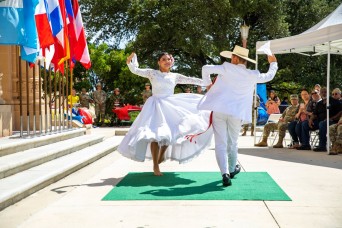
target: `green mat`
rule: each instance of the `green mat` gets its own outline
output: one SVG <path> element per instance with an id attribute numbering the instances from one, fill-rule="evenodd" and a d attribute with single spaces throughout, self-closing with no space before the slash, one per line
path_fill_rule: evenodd
<path id="1" fill-rule="evenodd" d="M 216 172 L 165 172 L 163 176 L 155 176 L 149 172 L 142 173 L 130 173 L 123 178 L 102 200 L 108 201 L 113 200 L 254 200 L 277 201 L 292 201 L 287 195 L 277 184 L 267 172 L 241 172 L 232 179 L 232 186 L 227 187 L 223 187 L 220 173 Z"/>

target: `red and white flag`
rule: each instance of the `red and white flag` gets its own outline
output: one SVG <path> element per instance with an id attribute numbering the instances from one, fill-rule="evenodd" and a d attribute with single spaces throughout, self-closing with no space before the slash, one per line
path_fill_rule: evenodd
<path id="1" fill-rule="evenodd" d="M 46 8 L 47 8 L 47 4 L 45 0 L 39 0 L 39 2 L 35 10 L 35 18 L 38 35 L 39 40 L 40 48 L 44 48 L 48 47 L 52 44 L 54 43 L 52 32 L 48 18 Z"/>
<path id="2" fill-rule="evenodd" d="M 91 66 L 90 56 L 89 53 L 86 38 L 82 20 L 82 18 L 78 3 L 78 0 L 72 0 L 73 10 L 75 18 L 76 32 L 77 45 L 74 47 L 75 56 L 75 60 L 80 62 L 86 69 L 89 69 Z"/>

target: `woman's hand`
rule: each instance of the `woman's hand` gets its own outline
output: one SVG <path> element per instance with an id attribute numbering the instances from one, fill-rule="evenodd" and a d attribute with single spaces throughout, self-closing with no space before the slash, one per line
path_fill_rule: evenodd
<path id="1" fill-rule="evenodd" d="M 126 63 L 129 64 L 131 63 L 132 58 L 133 58 L 135 53 L 133 51 L 131 54 L 127 59 Z"/>

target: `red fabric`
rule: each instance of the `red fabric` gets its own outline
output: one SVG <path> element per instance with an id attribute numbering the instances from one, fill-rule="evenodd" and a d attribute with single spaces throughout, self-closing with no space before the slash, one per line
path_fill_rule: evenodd
<path id="1" fill-rule="evenodd" d="M 189 140 L 191 141 L 189 142 L 192 142 L 194 138 L 206 132 L 211 126 L 212 125 L 213 111 L 211 111 L 209 119 L 209 124 L 206 130 L 203 132 L 196 134 L 190 135 L 186 135 L 185 138 Z M 211 86 L 216 82 L 217 76 L 213 79 L 212 85 L 209 86 Z M 195 142 L 196 144 L 196 141 Z"/>
<path id="2" fill-rule="evenodd" d="M 58 2 L 61 14 L 62 24 L 62 28 L 56 36 L 54 36 L 54 42 L 55 52 L 51 62 L 53 63 L 55 67 L 55 71 L 59 70 L 64 76 L 64 61 L 70 58 L 70 53 L 69 44 L 68 33 L 66 17 L 66 13 L 65 4 L 64 0 L 58 0 Z"/>
<path id="3" fill-rule="evenodd" d="M 191 135 L 186 135 L 185 138 L 189 140 L 191 141 L 189 142 L 192 142 L 194 138 L 204 133 L 209 129 L 212 124 L 212 121 L 213 111 L 211 111 L 209 119 L 209 124 L 206 130 L 203 132 L 197 134 Z M 196 141 L 195 142 L 196 144 Z"/>
<path id="4" fill-rule="evenodd" d="M 130 116 L 127 114 L 131 111 L 141 111 L 141 108 L 138 106 L 126 105 L 126 106 L 118 108 L 115 108 L 111 110 L 116 114 L 118 119 L 121 120 L 130 120 Z"/>
<path id="5" fill-rule="evenodd" d="M 86 108 L 79 108 L 78 111 L 79 115 L 83 116 L 82 120 L 84 124 L 91 124 L 93 123 L 92 116 L 88 109 Z"/>
<path id="6" fill-rule="evenodd" d="M 72 0 L 73 11 L 75 19 L 76 33 L 77 44 L 74 48 L 74 56 L 75 60 L 79 61 L 86 69 L 90 69 L 91 65 L 90 57 L 84 30 L 82 18 L 80 9 L 79 8 L 78 0 Z"/>
<path id="7" fill-rule="evenodd" d="M 43 49 L 48 47 L 54 43 L 54 41 L 51 28 L 49 22 L 46 10 L 46 8 L 44 0 L 39 0 L 39 5 L 36 7 L 35 18 L 37 30 L 39 41 L 40 47 Z"/>
<path id="8" fill-rule="evenodd" d="M 76 23 L 71 0 L 65 0 L 66 14 L 68 21 L 67 28 L 68 26 L 68 33 L 70 52 L 70 69 L 74 68 L 75 63 L 71 60 L 75 60 L 75 47 L 77 46 L 76 27 Z"/>

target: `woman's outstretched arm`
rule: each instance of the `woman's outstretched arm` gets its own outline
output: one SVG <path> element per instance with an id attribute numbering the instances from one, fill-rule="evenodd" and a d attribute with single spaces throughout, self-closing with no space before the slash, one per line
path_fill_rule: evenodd
<path id="1" fill-rule="evenodd" d="M 153 76 L 152 71 L 153 73 L 153 69 L 140 69 L 139 66 L 136 54 L 133 51 L 132 54 L 128 57 L 126 62 L 131 72 L 142 77 L 149 78 L 147 79 L 152 79 Z"/>

